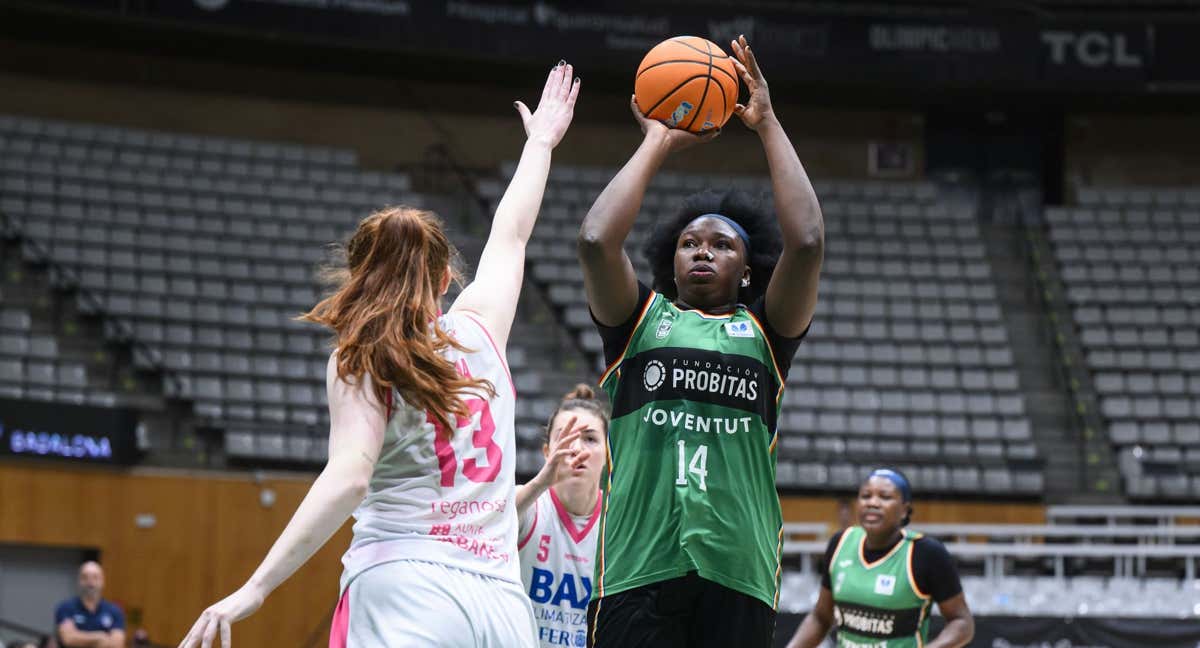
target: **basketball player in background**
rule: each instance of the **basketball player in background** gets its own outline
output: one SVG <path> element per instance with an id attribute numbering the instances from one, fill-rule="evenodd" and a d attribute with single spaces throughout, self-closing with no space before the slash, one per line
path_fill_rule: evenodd
<path id="1" fill-rule="evenodd" d="M 568 131 L 580 85 L 569 65 L 561 62 L 551 70 L 535 113 L 516 102 L 528 138 L 512 180 L 498 206 L 473 280 L 443 315 L 440 302 L 456 274 L 454 250 L 434 214 L 410 208 L 387 208 L 363 220 L 349 241 L 337 290 L 302 318 L 329 326 L 337 335 L 326 376 L 331 424 L 328 463 L 259 567 L 241 588 L 204 611 L 181 643 L 181 647 L 231 645 L 231 624 L 258 610 L 265 597 L 293 573 L 354 513 L 353 541 L 344 557 L 339 600 L 332 623 L 330 647 L 347 648 L 422 646 L 509 648 L 537 646 L 530 604 L 522 590 L 517 557 L 517 517 L 514 505 L 514 390 L 504 354 L 523 277 L 525 247 L 538 214 L 554 148 Z"/>
<path id="2" fill-rule="evenodd" d="M 823 248 L 823 220 L 813 187 L 773 109 L 765 78 L 744 36 L 732 44 L 738 72 L 750 90 L 749 100 L 733 111 L 762 140 L 772 180 L 775 215 L 741 194 L 708 192 L 688 198 L 677 215 L 660 218 L 644 250 L 653 272 L 653 288 L 640 283 L 623 248 L 651 179 L 670 154 L 715 137 L 694 135 L 645 118 L 634 100 L 633 113 L 644 133 L 642 144 L 597 199 L 580 228 L 579 249 L 588 301 L 601 335 L 609 368 L 601 381 L 613 404 L 607 474 L 602 481 L 605 500 L 597 558 L 596 592 L 589 608 L 589 645 L 607 648 L 735 646 L 757 648 L 772 647 L 779 584 L 782 517 L 775 485 L 777 425 L 786 372 L 814 314 Z"/>
<path id="3" fill-rule="evenodd" d="M 960 648 L 970 643 L 974 632 L 974 621 L 966 601 L 956 568 L 946 548 L 938 540 L 906 529 L 912 514 L 912 489 L 906 477 L 899 471 L 882 467 L 872 472 L 860 486 L 857 499 L 859 524 L 841 530 L 830 539 L 822 565 L 822 584 L 817 603 L 788 644 L 788 648 L 816 648 L 836 626 L 838 648 L 868 645 L 890 648 Z M 928 638 L 931 603 L 936 603 L 947 624 L 931 643 Z"/>
<path id="4" fill-rule="evenodd" d="M 605 447 L 608 424 L 608 411 L 589 386 L 580 384 L 565 396 L 548 421 L 543 449 L 546 464 L 533 479 L 517 488 L 516 501 L 520 522 L 519 545 L 522 579 L 533 606 L 539 641 L 543 648 L 565 645 L 582 646 L 586 639 L 586 609 L 591 596 L 598 523 L 601 512 L 599 481 L 606 457 Z"/>

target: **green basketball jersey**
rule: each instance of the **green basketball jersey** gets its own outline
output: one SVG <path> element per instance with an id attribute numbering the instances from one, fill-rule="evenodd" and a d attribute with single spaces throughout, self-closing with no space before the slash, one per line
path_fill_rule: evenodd
<path id="1" fill-rule="evenodd" d="M 600 381 L 614 407 L 608 436 L 609 460 L 603 479 L 604 505 L 596 567 L 597 596 L 601 597 L 696 571 L 699 576 L 761 600 L 773 608 L 777 607 L 783 520 L 775 486 L 777 422 L 784 383 L 763 326 L 745 306 L 723 317 L 679 308 L 659 293 L 650 293 L 624 349 Z"/>
<path id="2" fill-rule="evenodd" d="M 863 546 L 867 533 L 856 525 L 844 531 L 828 568 L 834 602 L 834 620 L 837 627 L 837 648 L 919 648 L 927 643 L 931 597 L 917 589 L 912 570 L 912 557 L 914 543 L 922 534 L 905 531 L 903 537 L 891 551 L 871 564 L 865 560 Z"/>

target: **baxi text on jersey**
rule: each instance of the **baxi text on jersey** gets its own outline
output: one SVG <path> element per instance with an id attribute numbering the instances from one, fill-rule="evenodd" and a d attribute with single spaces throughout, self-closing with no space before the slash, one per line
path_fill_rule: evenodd
<path id="1" fill-rule="evenodd" d="M 688 431 L 719 434 L 719 433 L 734 434 L 739 431 L 749 432 L 752 416 L 727 418 L 723 417 L 708 417 L 698 416 L 692 413 L 648 407 L 642 421 L 659 427 L 668 426 L 674 429 L 681 428 Z"/>
<path id="2" fill-rule="evenodd" d="M 534 567 L 528 593 L 531 600 L 535 603 L 556 606 L 565 604 L 572 608 L 581 610 L 586 609 L 591 596 L 592 588 L 590 579 L 585 576 L 579 577 L 579 583 L 572 573 L 561 573 L 561 579 L 556 578 L 556 574 L 551 571 Z"/>
<path id="3" fill-rule="evenodd" d="M 504 512 L 506 505 L 506 500 L 466 500 L 452 501 L 442 500 L 429 503 L 432 513 L 446 516 L 452 520 L 459 516 L 479 513 Z"/>

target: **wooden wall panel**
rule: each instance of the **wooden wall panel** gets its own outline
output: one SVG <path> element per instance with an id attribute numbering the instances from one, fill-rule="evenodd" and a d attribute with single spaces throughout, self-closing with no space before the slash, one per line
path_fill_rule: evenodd
<path id="1" fill-rule="evenodd" d="M 310 478 L 287 476 L 267 479 L 262 486 L 275 490 L 278 499 L 269 510 L 259 505 L 259 488 L 247 475 L 147 474 L 0 464 L 0 542 L 36 545 L 74 546 L 98 549 L 108 577 L 107 595 L 122 604 L 145 627 L 156 642 L 176 643 L 202 609 L 243 583 L 274 541 L 307 491 Z M 270 598 L 259 613 L 235 626 L 236 643 L 244 646 L 299 645 L 324 621 L 336 602 L 341 555 L 349 542 L 349 524 Z M 137 528 L 134 518 L 140 514 L 154 514 L 157 524 L 152 528 Z"/>

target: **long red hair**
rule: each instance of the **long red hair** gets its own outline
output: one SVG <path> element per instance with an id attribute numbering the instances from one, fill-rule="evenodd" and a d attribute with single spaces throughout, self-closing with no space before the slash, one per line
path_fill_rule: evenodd
<path id="1" fill-rule="evenodd" d="M 447 348 L 469 351 L 439 326 L 441 283 L 448 269 L 454 282 L 462 281 L 456 266 L 457 252 L 446 236 L 441 221 L 432 212 L 406 207 L 390 207 L 364 218 L 344 248 L 345 266 L 327 269 L 325 277 L 333 282 L 336 290 L 299 319 L 324 325 L 336 332 L 337 374 L 342 380 L 370 375 L 378 402 L 387 403 L 389 393 L 395 388 L 407 403 L 430 413 L 449 435 L 455 428 L 451 416 L 470 416 L 460 396 L 466 390 L 495 395 L 494 386 L 488 381 L 462 376 L 442 354 Z"/>

